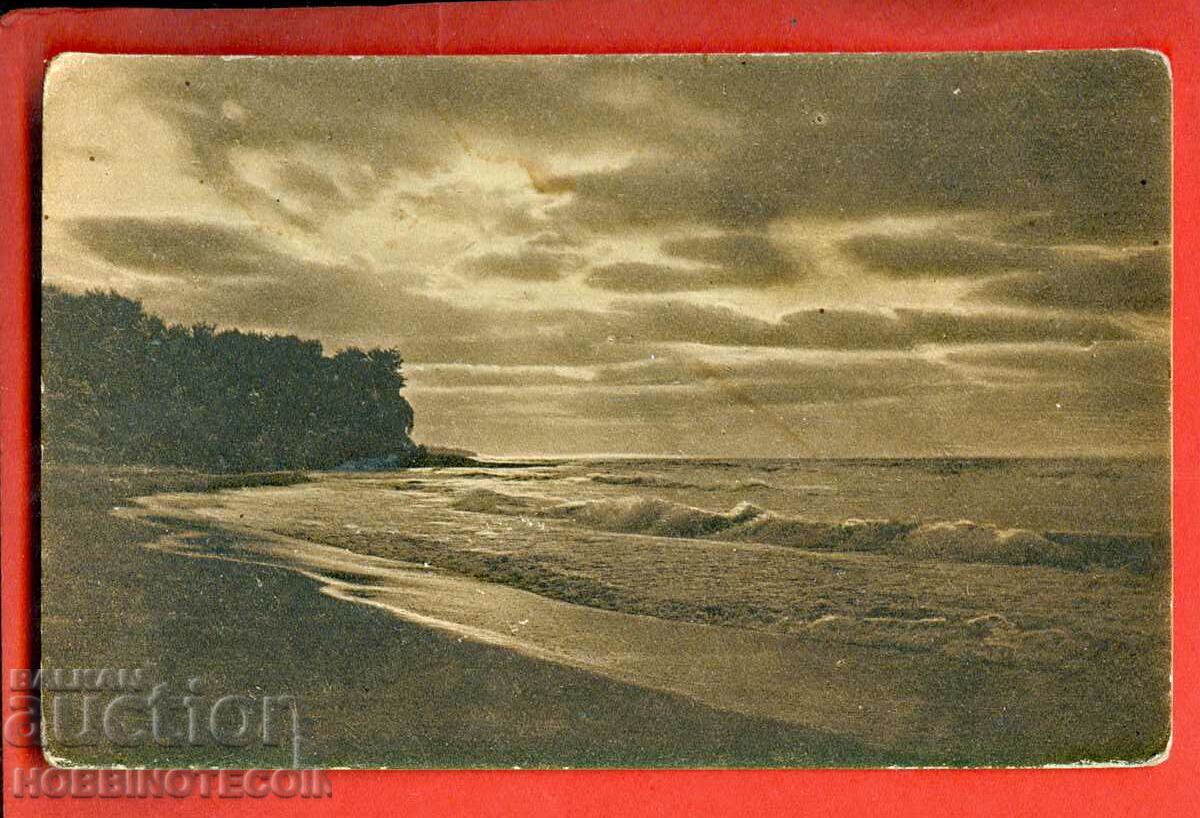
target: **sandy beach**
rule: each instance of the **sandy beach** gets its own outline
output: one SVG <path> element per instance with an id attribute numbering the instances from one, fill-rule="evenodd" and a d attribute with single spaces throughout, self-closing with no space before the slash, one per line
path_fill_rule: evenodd
<path id="1" fill-rule="evenodd" d="M 347 602 L 319 592 L 322 583 L 287 569 L 192 558 L 144 547 L 162 534 L 148 525 L 109 514 L 114 504 L 153 487 L 204 487 L 205 478 L 130 470 L 115 475 L 93 470 L 65 470 L 45 475 L 45 507 L 52 510 L 42 537 L 47 570 L 57 579 L 43 594 L 43 667 L 146 667 L 157 678 L 178 681 L 200 675 L 209 691 L 294 694 L 304 715 L 303 763 L 314 766 L 464 767 L 801 765 L 882 763 L 885 759 L 858 742 L 815 729 L 718 710 L 684 696 L 655 691 L 406 621 L 380 608 Z M 79 765 L 238 766 L 287 763 L 278 751 L 250 758 L 245 750 L 78 747 L 52 747 L 57 757 Z M 80 526 L 64 530 L 67 519 Z"/>
<path id="2" fill-rule="evenodd" d="M 363 766 L 848 765 L 1011 764 L 1149 757 L 1164 739 L 1143 729 L 1163 718 L 1155 668 L 1129 662 L 1116 647 L 1106 656 L 1070 656 L 1094 643 L 1069 640 L 1070 616 L 1041 609 L 1042 630 L 993 633 L 995 616 L 975 625 L 972 644 L 943 615 L 905 622 L 877 614 L 859 620 L 825 617 L 799 630 L 780 623 L 732 627 L 636 613 L 637 605 L 582 604 L 419 561 L 373 539 L 366 510 L 395 521 L 394 505 L 421 506 L 393 486 L 411 478 L 314 476 L 302 485 L 266 487 L 177 486 L 151 474 L 116 487 L 105 508 L 74 495 L 74 506 L 104 538 L 92 547 L 48 527 L 47 564 L 60 583 L 46 594 L 46 666 L 150 666 L 163 680 L 202 676 L 211 690 L 292 693 L 304 704 L 306 763 Z M 887 588 L 887 576 L 902 569 L 904 585 L 922 589 L 927 574 L 951 589 L 986 577 L 992 596 L 956 603 L 968 616 L 1000 605 L 1017 623 L 1025 620 L 1012 598 L 1043 609 L 1058 603 L 1037 585 L 1091 587 L 1126 616 L 1120 584 L 1149 582 L 1120 570 L 1106 580 L 1060 569 L 900 562 L 888 556 L 813 553 L 767 545 L 634 537 L 637 553 L 672 557 L 680 589 L 713 558 L 742 566 L 730 589 L 749 602 L 770 586 L 753 565 L 774 575 L 789 565 L 836 579 L 847 572 L 865 587 Z M 278 533 L 306 513 L 319 513 L 329 528 L 346 532 L 333 505 L 350 499 L 364 524 L 339 541 L 327 532 L 308 538 Z M 67 624 L 90 607 L 102 639 L 67 638 Z M 1134 623 L 1115 623 L 1107 640 L 1157 638 Z M 486 547 L 495 553 L 502 520 L 483 514 Z M 73 502 L 67 483 L 50 477 L 47 502 Z M 521 548 L 537 550 L 538 537 L 521 534 Z M 607 587 L 621 561 L 597 574 Z M 65 757 L 87 764 L 87 753 L 75 748 Z M 140 763 L 180 763 L 159 753 Z M 868 592 L 863 610 L 879 610 Z M 1014 597 L 994 597 L 1012 583 Z M 60 577 L 76 574 L 73 591 Z"/>

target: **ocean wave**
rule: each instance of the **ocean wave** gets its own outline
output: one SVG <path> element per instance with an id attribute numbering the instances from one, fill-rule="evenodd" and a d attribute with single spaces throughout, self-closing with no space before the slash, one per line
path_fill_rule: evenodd
<path id="1" fill-rule="evenodd" d="M 510 482 L 528 482 L 551 481 L 561 479 L 561 475 L 556 471 L 531 468 L 523 468 L 514 470 L 447 470 L 446 475 L 455 479 L 464 480 L 483 479 Z"/>
<path id="2" fill-rule="evenodd" d="M 919 524 L 911 521 L 850 519 L 839 524 L 805 520 L 772 514 L 768 512 L 719 534 L 715 539 L 753 542 L 806 549 L 881 553 L 910 559 L 1019 565 L 1039 565 L 1066 568 L 1081 568 L 1090 563 L 1086 549 L 1053 541 L 1038 533 L 1027 529 L 1003 528 L 967 520 Z"/>
<path id="3" fill-rule="evenodd" d="M 722 533 L 717 539 L 768 544 L 811 550 L 830 550 L 880 552 L 888 551 L 895 541 L 905 537 L 916 525 L 902 521 L 849 519 L 841 523 L 832 523 L 785 516 L 767 512 L 733 529 Z"/>
<path id="4" fill-rule="evenodd" d="M 781 546 L 804 550 L 873 553 L 915 560 L 1028 565 L 1080 569 L 1093 565 L 1130 568 L 1137 571 L 1151 570 L 1162 562 L 1150 558 L 1165 546 L 1154 537 L 1105 535 L 1039 533 L 1028 529 L 1004 528 L 968 520 L 926 522 L 880 519 L 851 519 L 834 523 L 778 514 L 749 502 L 741 502 L 727 511 L 714 511 L 651 497 L 638 496 L 563 503 L 550 498 L 507 494 L 479 488 L 459 498 L 452 504 L 457 510 L 516 516 L 532 516 L 565 520 L 597 530 L 617 533 Z"/>
<path id="5" fill-rule="evenodd" d="M 970 562 L 985 562 L 1009 564 L 1033 564 L 1075 568 L 1083 567 L 1086 561 L 1080 550 L 1064 544 L 1054 542 L 1035 532 L 1024 529 L 1004 529 L 967 520 L 953 522 L 939 522 L 923 525 L 909 533 L 899 545 L 898 554 L 919 559 L 951 559 Z"/>
<path id="6" fill-rule="evenodd" d="M 594 528 L 622 533 L 631 533 L 680 538 L 704 538 L 762 515 L 763 510 L 749 503 L 740 503 L 728 512 L 715 512 L 653 498 L 641 497 L 624 498 L 563 504 L 544 510 L 543 516 L 571 519 Z"/>
<path id="7" fill-rule="evenodd" d="M 481 488 L 472 490 L 457 498 L 451 503 L 451 507 L 457 510 L 478 513 L 494 514 L 506 516 L 534 516 L 545 510 L 558 504 L 557 501 L 535 496 L 509 494 Z"/>

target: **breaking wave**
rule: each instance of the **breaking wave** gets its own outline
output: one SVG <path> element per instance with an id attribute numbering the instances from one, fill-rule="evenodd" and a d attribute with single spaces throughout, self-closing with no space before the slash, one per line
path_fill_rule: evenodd
<path id="1" fill-rule="evenodd" d="M 728 512 L 713 512 L 654 498 L 633 497 L 618 499 L 571 503 L 546 509 L 543 516 L 570 519 L 598 529 L 624 533 L 633 533 L 667 537 L 696 538 L 708 537 L 760 516 L 765 511 L 749 503 L 740 503 Z"/>
<path id="2" fill-rule="evenodd" d="M 921 559 L 953 559 L 972 562 L 990 562 L 1010 564 L 1036 564 L 1078 568 L 1084 565 L 1083 555 L 1079 550 L 1067 545 L 1056 543 L 1037 533 L 1026 529 L 1002 529 L 965 520 L 954 522 L 940 522 L 923 525 L 911 532 L 903 541 L 898 551 L 900 555 Z"/>
<path id="3" fill-rule="evenodd" d="M 479 513 L 495 514 L 507 516 L 534 516 L 541 512 L 558 504 L 556 501 L 534 496 L 509 494 L 481 488 L 470 491 L 453 501 L 451 506 L 458 510 Z"/>
<path id="4" fill-rule="evenodd" d="M 461 511 L 566 520 L 593 529 L 627 534 L 761 544 L 819 551 L 875 553 L 917 560 L 1045 566 L 1079 569 L 1092 565 L 1147 570 L 1155 561 L 1147 557 L 1159 548 L 1153 537 L 1046 533 L 1017 528 L 1004 528 L 968 520 L 927 522 L 875 519 L 848 519 L 838 524 L 781 515 L 744 501 L 725 511 L 713 511 L 656 498 L 638 496 L 563 503 L 552 498 L 507 494 L 479 488 L 457 499 L 452 506 Z"/>

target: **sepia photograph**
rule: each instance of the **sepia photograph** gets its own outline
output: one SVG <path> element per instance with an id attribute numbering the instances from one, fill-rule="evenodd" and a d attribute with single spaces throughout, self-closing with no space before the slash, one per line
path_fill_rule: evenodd
<path id="1" fill-rule="evenodd" d="M 1144 49 L 981 53 L 342 57 L 209 57 L 61 54 L 46 69 L 41 155 L 40 410 L 40 672 L 40 733 L 47 760 L 64 767 L 237 768 L 1022 767 L 1159 764 L 1171 744 L 1172 75 L 1164 56 Z"/>

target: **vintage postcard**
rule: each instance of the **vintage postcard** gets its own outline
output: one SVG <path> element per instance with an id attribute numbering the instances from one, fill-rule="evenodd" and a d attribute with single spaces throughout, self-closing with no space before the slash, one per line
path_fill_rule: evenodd
<path id="1" fill-rule="evenodd" d="M 60 765 L 178 767 L 906 767 L 1153 763 L 1168 753 L 1171 725 L 1171 73 L 1161 54 L 1115 50 L 984 54 L 236 58 L 64 54 L 47 71 L 42 154 L 41 429 L 41 640 L 42 740 Z"/>

